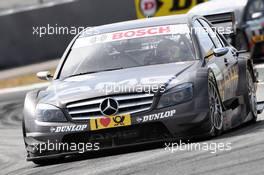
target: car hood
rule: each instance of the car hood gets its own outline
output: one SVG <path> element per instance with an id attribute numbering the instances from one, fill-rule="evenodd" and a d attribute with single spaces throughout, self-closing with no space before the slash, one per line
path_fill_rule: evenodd
<path id="1" fill-rule="evenodd" d="M 193 65 L 198 61 L 192 61 L 188 62 L 183 62 L 149 66 L 130 68 L 112 71 L 102 72 L 78 76 L 69 78 L 62 80 L 57 80 L 53 81 L 51 85 L 45 90 L 39 93 L 39 102 L 53 104 L 57 106 L 62 106 L 68 103 L 75 101 L 109 95 L 117 94 L 117 92 L 108 92 L 113 87 L 126 87 L 141 86 L 145 85 L 152 86 L 162 85 L 169 82 L 170 85 L 183 81 L 180 76 L 187 72 L 191 72 Z M 109 89 L 106 92 L 106 86 Z"/>

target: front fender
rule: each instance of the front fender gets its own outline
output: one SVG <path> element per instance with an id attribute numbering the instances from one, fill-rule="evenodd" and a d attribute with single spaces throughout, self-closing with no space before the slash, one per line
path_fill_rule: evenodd
<path id="1" fill-rule="evenodd" d="M 201 108 L 201 109 L 205 108 L 209 108 L 208 87 L 208 80 L 209 72 L 208 68 L 202 68 L 198 70 L 197 70 L 194 81 L 194 94 L 195 92 L 194 98 L 198 99 L 197 101 L 196 108 Z"/>
<path id="2" fill-rule="evenodd" d="M 257 82 L 257 73 L 255 69 L 254 68 L 252 60 L 249 59 L 244 57 L 240 57 L 242 58 L 238 58 L 238 62 L 239 74 L 238 83 L 237 96 L 243 95 L 248 92 L 247 91 L 246 81 L 247 81 L 246 77 L 246 73 L 247 69 L 251 72 L 251 74 L 253 77 L 253 81 L 256 82 Z"/>

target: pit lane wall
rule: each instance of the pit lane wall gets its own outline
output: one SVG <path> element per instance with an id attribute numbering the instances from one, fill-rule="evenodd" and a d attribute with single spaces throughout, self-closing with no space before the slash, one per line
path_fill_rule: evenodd
<path id="1" fill-rule="evenodd" d="M 84 27 L 94 26 L 99 25 L 133 19 L 142 18 L 146 16 L 160 16 L 184 13 L 197 4 L 208 0 L 76 0 L 71 2 L 53 6 L 48 6 L 15 13 L 6 15 L 0 15 L 0 70 L 36 63 L 58 58 L 60 57 L 75 34 Z"/>

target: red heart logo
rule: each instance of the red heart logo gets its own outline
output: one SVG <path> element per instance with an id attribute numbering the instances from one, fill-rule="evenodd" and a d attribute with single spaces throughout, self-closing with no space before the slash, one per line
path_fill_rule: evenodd
<path id="1" fill-rule="evenodd" d="M 110 124 L 111 120 L 110 118 L 102 118 L 101 117 L 100 122 L 104 127 L 106 127 Z"/>

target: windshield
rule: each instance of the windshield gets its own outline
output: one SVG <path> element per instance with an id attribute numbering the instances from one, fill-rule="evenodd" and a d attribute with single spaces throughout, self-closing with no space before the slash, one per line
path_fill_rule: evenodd
<path id="1" fill-rule="evenodd" d="M 188 26 L 184 24 L 177 24 L 179 25 L 160 26 L 122 31 L 110 33 L 99 34 L 92 36 L 81 35 L 75 42 L 61 71 L 61 77 L 64 78 L 79 75 L 111 70 L 153 65 L 170 63 L 187 61 L 191 61 L 195 59 L 194 55 L 194 51 Z"/>

